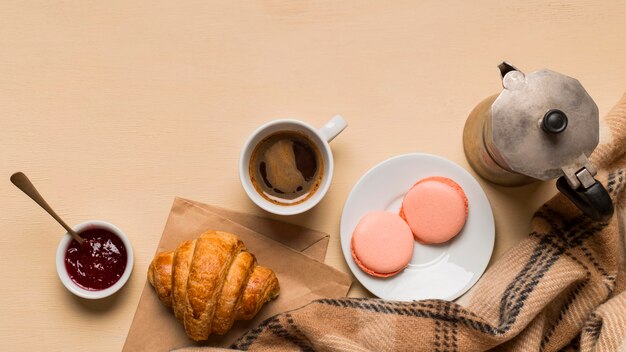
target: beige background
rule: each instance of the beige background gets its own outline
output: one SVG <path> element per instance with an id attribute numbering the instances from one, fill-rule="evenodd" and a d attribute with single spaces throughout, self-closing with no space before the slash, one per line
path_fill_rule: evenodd
<path id="1" fill-rule="evenodd" d="M 313 211 L 284 219 L 332 234 L 326 262 L 346 272 L 339 242 L 339 224 L 343 203 L 358 178 L 375 164 L 398 154 L 417 151 L 442 155 L 467 168 L 462 149 L 461 133 L 466 116 L 480 100 L 501 90 L 496 66 L 503 58 L 528 72 L 546 67 L 578 78 L 596 101 L 603 116 L 626 90 L 626 2 L 517 1 L 505 2 L 465 1 L 184 1 L 5 1 L 0 1 L 0 199 L 1 248 L 0 333 L 4 350 L 114 350 L 121 349 L 145 280 L 145 272 L 158 243 L 172 200 L 177 195 L 246 212 L 262 214 L 247 198 L 237 179 L 237 158 L 244 139 L 261 123 L 274 118 L 296 117 L 319 127 L 336 112 L 345 115 L 350 127 L 332 143 L 336 161 L 335 178 L 327 196 Z M 62 287 L 54 268 L 54 254 L 63 229 L 8 181 L 11 172 L 23 170 L 70 225 L 90 219 L 111 220 L 131 237 L 136 255 L 135 273 L 123 291 L 109 300 L 90 302 L 75 298 Z M 498 233 L 493 260 L 525 235 L 532 210 L 555 193 L 552 182 L 515 189 L 496 188 L 481 181 L 493 206 Z M 355 283 L 350 295 L 363 296 L 367 294 Z"/>

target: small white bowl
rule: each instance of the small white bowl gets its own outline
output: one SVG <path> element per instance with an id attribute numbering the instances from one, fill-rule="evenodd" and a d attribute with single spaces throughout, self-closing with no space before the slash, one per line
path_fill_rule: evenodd
<path id="1" fill-rule="evenodd" d="M 71 235 L 68 233 L 65 234 L 59 244 L 56 254 L 56 268 L 60 279 L 65 287 L 74 294 L 80 297 L 88 299 L 100 299 L 110 296 L 121 289 L 128 280 L 133 269 L 134 259 L 132 247 L 128 238 L 119 228 L 112 224 L 104 221 L 97 220 L 93 220 L 78 224 L 73 229 L 78 233 L 88 230 L 97 229 L 103 229 L 109 231 L 119 237 L 122 241 L 126 249 L 127 255 L 127 264 L 124 272 L 118 281 L 108 288 L 101 290 L 87 290 L 79 286 L 69 277 L 65 264 L 65 256 L 72 239 Z"/>

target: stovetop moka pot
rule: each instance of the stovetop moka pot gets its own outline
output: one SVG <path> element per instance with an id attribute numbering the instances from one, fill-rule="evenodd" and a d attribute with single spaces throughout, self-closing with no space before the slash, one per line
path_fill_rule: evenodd
<path id="1" fill-rule="evenodd" d="M 468 162 L 480 176 L 493 183 L 504 186 L 520 186 L 539 180 L 557 179 L 557 188 L 587 215 L 595 220 L 607 220 L 613 213 L 613 205 L 605 188 L 594 177 L 597 171 L 588 159 L 599 142 L 599 117 L 597 105 L 577 80 L 550 70 L 542 70 L 526 74 L 504 61 L 499 67 L 504 88 L 500 94 L 491 96 L 477 105 L 467 119 L 463 134 L 464 149 Z"/>

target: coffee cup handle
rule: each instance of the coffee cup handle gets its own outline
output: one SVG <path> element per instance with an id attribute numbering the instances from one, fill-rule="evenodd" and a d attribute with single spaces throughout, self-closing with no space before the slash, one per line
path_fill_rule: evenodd
<path id="1" fill-rule="evenodd" d="M 319 129 L 319 132 L 323 139 L 330 143 L 335 137 L 347 127 L 347 123 L 345 119 L 340 115 L 336 115 L 329 120 L 326 124 Z"/>

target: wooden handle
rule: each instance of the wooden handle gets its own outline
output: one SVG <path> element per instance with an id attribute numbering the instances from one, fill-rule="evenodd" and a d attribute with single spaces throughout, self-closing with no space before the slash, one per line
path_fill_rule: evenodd
<path id="1" fill-rule="evenodd" d="M 41 195 L 25 174 L 21 172 L 18 172 L 13 174 L 10 178 L 11 182 L 18 188 L 31 198 L 47 212 L 72 235 L 72 237 L 76 240 L 82 245 L 84 240 L 70 227 L 63 221 L 49 205 Z"/>

